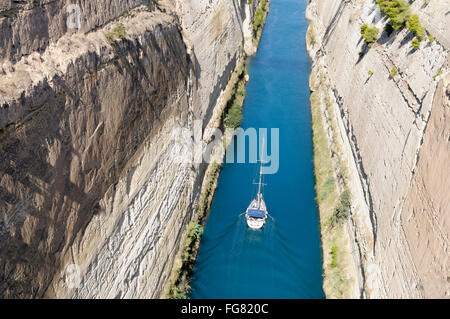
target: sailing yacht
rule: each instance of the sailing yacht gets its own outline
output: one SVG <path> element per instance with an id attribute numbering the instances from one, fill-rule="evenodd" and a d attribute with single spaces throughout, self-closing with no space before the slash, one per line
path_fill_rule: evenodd
<path id="1" fill-rule="evenodd" d="M 260 229 L 264 226 L 267 216 L 267 210 L 266 205 L 263 198 L 262 191 L 262 161 L 261 159 L 260 164 L 259 180 L 258 187 L 258 192 L 255 198 L 247 209 L 246 212 L 246 218 L 248 226 L 252 229 L 256 230 Z"/>

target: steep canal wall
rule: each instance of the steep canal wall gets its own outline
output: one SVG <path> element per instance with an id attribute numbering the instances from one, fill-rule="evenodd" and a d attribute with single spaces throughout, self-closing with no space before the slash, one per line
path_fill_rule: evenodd
<path id="1" fill-rule="evenodd" d="M 313 61 L 311 81 L 313 117 L 316 124 L 315 135 L 326 139 L 316 141 L 316 170 L 318 186 L 334 190 L 334 198 L 327 200 L 330 193 L 324 195 L 321 210 L 325 278 L 324 287 L 328 297 L 401 298 L 450 297 L 449 266 L 450 200 L 450 167 L 449 122 L 450 110 L 449 39 L 450 16 L 447 11 L 450 6 L 449 1 L 427 1 L 417 0 L 408 5 L 411 14 L 418 14 L 427 36 L 414 48 L 414 33 L 406 27 L 395 30 L 385 26 L 390 23 L 375 1 L 323 1 L 311 0 L 307 12 L 310 24 L 307 38 L 309 53 Z M 350 215 L 338 226 L 330 227 L 330 217 L 335 213 L 340 194 L 347 189 L 351 195 Z M 360 31 L 363 24 L 378 27 L 378 37 L 367 46 Z"/>
<path id="2" fill-rule="evenodd" d="M 50 297 L 79 298 L 148 298 L 161 296 L 186 229 L 198 206 L 206 165 L 198 163 L 173 164 L 173 154 L 179 151 L 172 138 L 174 127 L 183 127 L 193 131 L 195 122 L 200 120 L 202 132 L 213 121 L 225 89 L 246 51 L 254 51 L 251 39 L 254 15 L 261 1 L 233 0 L 158 0 L 113 0 L 106 7 L 103 1 L 62 1 L 10 1 L 0 7 L 0 297 L 9 298 Z"/>

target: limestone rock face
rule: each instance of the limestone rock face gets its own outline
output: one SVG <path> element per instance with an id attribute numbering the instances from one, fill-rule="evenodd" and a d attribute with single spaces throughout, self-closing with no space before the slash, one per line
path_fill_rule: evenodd
<path id="1" fill-rule="evenodd" d="M 55 42 L 65 34 L 84 33 L 91 31 L 126 13 L 130 10 L 144 4 L 151 10 L 154 6 L 151 0 L 114 0 L 110 1 L 96 0 L 87 1 L 79 0 L 62 0 L 56 1 L 42 0 L 9 1 L 3 0 L 0 4 L 0 65 L 3 60 L 15 62 L 21 58 L 34 52 L 43 52 L 51 43 Z M 74 10 L 79 10 L 80 18 L 76 19 Z M 75 27 L 75 22 L 79 22 L 79 27 Z"/>
<path id="2" fill-rule="evenodd" d="M 436 92 L 432 110 L 419 154 L 419 158 L 407 197 L 406 197 L 401 219 L 405 234 L 411 249 L 411 254 L 419 276 L 422 280 L 420 288 L 428 298 L 439 298 L 450 296 L 449 282 L 450 278 L 448 232 L 450 228 L 450 198 L 449 194 L 450 184 L 450 152 L 449 148 L 450 138 L 450 76 L 439 82 Z"/>
<path id="3" fill-rule="evenodd" d="M 128 298 L 160 296 L 169 274 L 185 228 L 191 218 L 197 203 L 206 165 L 195 163 L 176 164 L 172 159 L 178 148 L 173 139 L 173 128 L 182 127 L 192 130 L 196 119 L 206 126 L 210 120 L 220 96 L 243 53 L 244 40 L 243 23 L 251 18 L 258 1 L 250 8 L 246 0 L 185 1 L 177 0 L 152 1 L 140 0 L 125 0 L 97 1 L 10 1 L 0 4 L 0 183 L 0 297 Z M 67 29 L 68 4 L 78 4 L 81 13 L 80 28 L 76 30 Z M 114 35 L 113 42 L 107 40 L 106 34 L 110 34 L 120 22 L 127 30 L 123 38 Z"/>
<path id="4" fill-rule="evenodd" d="M 435 42 L 423 41 L 420 50 L 413 50 L 411 43 L 413 36 L 406 28 L 389 34 L 383 29 L 388 20 L 381 14 L 374 1 L 313 1 L 308 6 L 308 16 L 312 23 L 310 28 L 315 37 L 315 43 L 310 50 L 314 63 L 313 67 L 322 66 L 325 76 L 331 83 L 336 112 L 343 123 L 340 134 L 350 142 L 351 150 L 350 157 L 357 168 L 355 179 L 361 192 L 361 200 L 365 204 L 353 206 L 351 226 L 355 234 L 355 251 L 359 251 L 363 275 L 360 284 L 363 296 L 370 297 L 450 297 L 449 266 L 449 223 L 450 203 L 448 162 L 450 154 L 448 110 L 449 97 L 447 93 L 450 41 L 449 34 L 450 16 L 443 8 L 450 8 L 449 1 L 415 1 L 411 8 L 414 13 L 418 13 L 425 28 L 437 38 Z M 380 39 L 369 49 L 365 48 L 360 33 L 360 26 L 365 23 L 376 25 L 380 30 Z M 390 72 L 394 66 L 399 70 L 398 75 L 391 79 Z"/>

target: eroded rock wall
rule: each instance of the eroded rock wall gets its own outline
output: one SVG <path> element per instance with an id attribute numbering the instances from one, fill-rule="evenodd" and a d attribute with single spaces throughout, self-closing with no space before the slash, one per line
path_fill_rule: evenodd
<path id="1" fill-rule="evenodd" d="M 388 34 L 383 29 L 388 20 L 381 14 L 374 0 L 360 1 L 312 1 L 308 8 L 308 16 L 312 23 L 310 29 L 315 41 L 310 52 L 315 69 L 319 67 L 332 84 L 333 100 L 336 112 L 343 124 L 339 133 L 348 141 L 351 147 L 350 157 L 357 167 L 350 186 L 361 191 L 354 191 L 354 202 L 364 203 L 353 206 L 352 220 L 349 224 L 355 234 L 355 253 L 361 252 L 360 261 L 363 275 L 360 283 L 363 297 L 450 297 L 448 249 L 450 229 L 448 223 L 450 212 L 448 185 L 448 158 L 450 151 L 446 113 L 449 96 L 444 94 L 448 88 L 449 35 L 450 15 L 443 8 L 450 8 L 449 1 L 415 1 L 411 8 L 414 13 L 418 13 L 424 26 L 437 38 L 435 42 L 423 41 L 420 50 L 414 50 L 411 45 L 412 33 L 405 29 Z M 380 38 L 369 50 L 364 45 L 359 28 L 364 23 L 376 25 L 380 30 Z M 391 80 L 390 72 L 393 66 L 400 71 Z M 438 178 L 439 173 L 446 177 Z"/>
<path id="2" fill-rule="evenodd" d="M 0 33 L 2 69 L 0 77 L 0 297 L 128 298 L 160 297 L 185 228 L 191 218 L 199 196 L 205 165 L 196 163 L 176 164 L 172 157 L 178 150 L 173 139 L 173 129 L 177 127 L 192 129 L 196 120 L 201 120 L 204 128 L 210 120 L 220 96 L 243 53 L 244 39 L 243 24 L 252 17 L 257 1 L 250 8 L 245 0 L 187 1 L 161 0 L 156 4 L 150 1 L 102 1 L 75 1 L 81 8 L 81 29 L 65 30 L 68 1 L 9 2 L 0 6 Z M 122 22 L 127 34 L 111 44 L 104 36 Z"/>
<path id="3" fill-rule="evenodd" d="M 421 279 L 420 288 L 426 297 L 435 298 L 450 297 L 449 285 L 450 277 L 449 254 L 449 244 L 448 235 L 450 227 L 450 198 L 449 194 L 450 186 L 450 85 L 448 76 L 439 83 L 435 95 L 433 106 L 419 154 L 419 158 L 404 205 L 401 220 L 405 234 L 418 275 Z"/>
<path id="4" fill-rule="evenodd" d="M 65 34 L 84 33 L 100 28 L 110 21 L 125 14 L 131 10 L 141 5 L 146 5 L 151 11 L 155 7 L 152 0 L 115 0 L 111 1 L 95 0 L 76 0 L 72 1 L 64 0 L 30 0 L 20 1 L 2 0 L 0 4 L 0 64 L 5 63 L 5 69 L 25 56 L 35 52 L 43 52 L 50 44 L 55 42 Z M 78 28 L 71 27 L 70 23 L 76 21 L 70 16 L 75 13 L 76 7 L 82 15 Z"/>

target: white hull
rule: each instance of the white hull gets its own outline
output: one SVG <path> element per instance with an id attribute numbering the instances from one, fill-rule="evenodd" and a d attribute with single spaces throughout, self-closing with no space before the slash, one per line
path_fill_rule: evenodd
<path id="1" fill-rule="evenodd" d="M 247 217 L 247 224 L 251 229 L 256 230 L 260 229 L 264 226 L 265 222 L 265 219 L 255 219 Z"/>
<path id="2" fill-rule="evenodd" d="M 252 201 L 246 212 L 246 217 L 247 225 L 252 229 L 256 230 L 260 229 L 264 226 L 267 216 L 267 209 L 265 203 L 261 194 L 258 194 L 256 198 Z M 257 215 L 254 214 L 256 213 Z"/>

